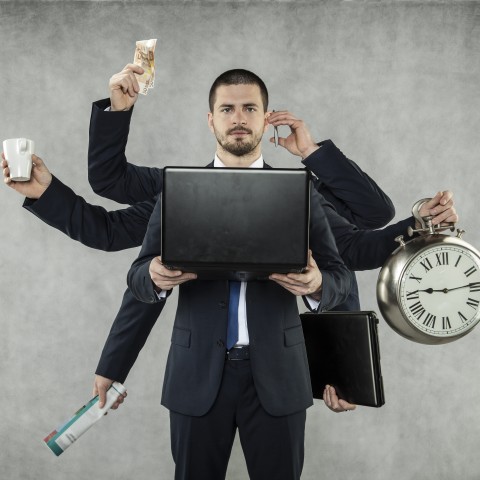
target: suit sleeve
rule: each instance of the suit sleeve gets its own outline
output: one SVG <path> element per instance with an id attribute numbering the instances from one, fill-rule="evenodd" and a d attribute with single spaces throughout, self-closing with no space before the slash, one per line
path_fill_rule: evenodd
<path id="1" fill-rule="evenodd" d="M 163 171 L 159 168 L 141 167 L 128 163 L 125 152 L 128 139 L 130 124 L 133 108 L 129 111 L 123 112 L 104 111 L 110 104 L 109 98 L 93 103 L 89 131 L 88 168 L 88 178 L 93 191 L 99 195 L 123 204 L 133 204 L 151 199 L 161 191 L 163 179 Z"/>
<path id="2" fill-rule="evenodd" d="M 340 256 L 334 240 L 322 202 L 321 196 L 313 189 L 311 195 L 310 238 L 310 247 L 313 256 L 322 275 L 322 291 L 321 300 L 317 310 L 324 311 L 330 310 L 334 307 L 344 302 L 347 298 L 349 294 L 351 286 L 351 272 L 349 272 Z M 304 299 L 307 308 L 311 308 L 308 302 Z"/>
<path id="3" fill-rule="evenodd" d="M 393 251 L 399 246 L 395 239 L 399 235 L 407 236 L 407 230 L 409 226 L 414 226 L 415 222 L 414 218 L 410 217 L 397 223 L 388 226 L 380 230 L 364 230 L 360 229 L 338 214 L 331 204 L 323 199 L 323 205 L 339 252 L 343 260 L 348 268 L 355 271 L 376 269 L 382 266 Z"/>
<path id="4" fill-rule="evenodd" d="M 38 200 L 26 199 L 23 206 L 46 223 L 74 239 L 89 247 L 106 251 L 117 251 L 141 245 L 154 204 L 153 200 L 143 202 L 131 207 L 115 211 L 108 211 L 103 207 L 89 204 L 54 176 L 52 182 L 45 192 Z"/>
<path id="5" fill-rule="evenodd" d="M 149 266 L 152 259 L 161 254 L 161 195 L 156 204 L 150 219 L 141 250 L 138 257 L 133 263 L 127 275 L 127 283 L 134 296 L 139 300 L 144 302 L 151 303 L 162 301 L 158 297 L 149 273 Z"/>
<path id="6" fill-rule="evenodd" d="M 95 373 L 110 379 L 123 383 L 136 360 L 165 304 L 165 300 L 149 305 L 139 301 L 132 295 L 131 291 L 127 289 L 124 295 L 121 306 L 114 321 L 104 347 Z"/>
<path id="7" fill-rule="evenodd" d="M 303 161 L 306 167 L 316 176 L 315 187 L 335 208 L 339 214 L 358 227 L 368 229 L 380 228 L 386 225 L 395 216 L 395 209 L 390 199 L 370 177 L 354 162 L 346 157 L 335 145 L 330 139 L 319 144 L 320 148 Z"/>

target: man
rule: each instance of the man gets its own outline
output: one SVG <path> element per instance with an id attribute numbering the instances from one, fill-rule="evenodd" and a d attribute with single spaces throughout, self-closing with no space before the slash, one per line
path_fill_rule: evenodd
<path id="1" fill-rule="evenodd" d="M 306 281 L 301 275 L 272 275 L 271 279 L 286 289 L 280 289 L 270 282 L 252 282 L 247 285 L 245 298 L 251 359 L 241 367 L 243 371 L 240 379 L 231 362 L 223 358 L 226 329 L 226 313 L 218 310 L 218 305 L 224 304 L 228 289 L 228 282 L 203 282 L 195 279 L 195 275 L 167 270 L 156 255 L 160 229 L 160 206 L 158 202 L 151 219 L 140 257 L 133 265 L 128 277 L 129 287 L 138 298 L 151 303 L 156 300 L 155 287 L 163 293 L 180 284 L 179 302 L 161 402 L 171 410 L 172 448 L 179 478 L 190 478 L 191 472 L 205 472 L 206 478 L 222 478 L 225 474 L 229 453 L 237 424 L 251 477 L 256 478 L 298 478 L 302 462 L 304 410 L 311 402 L 309 395 L 298 383 L 292 388 L 293 382 L 305 375 L 305 365 L 298 359 L 305 355 L 301 339 L 296 350 L 287 349 L 295 344 L 283 339 L 287 332 L 297 331 L 298 317 L 290 303 L 292 298 L 285 290 L 295 294 L 319 294 L 318 281 Z M 216 164 L 221 167 L 252 166 L 260 157 L 260 140 L 267 126 L 265 102 L 261 98 L 261 83 L 250 75 L 248 79 L 220 80 L 212 87 L 214 94 L 213 109 L 209 114 L 209 125 L 217 140 Z M 248 384 L 241 402 L 229 396 L 238 386 L 240 381 Z M 297 146 L 302 155 L 309 156 L 317 147 L 306 142 Z M 251 435 L 252 424 L 257 435 Z M 287 437 L 291 443 L 282 446 Z M 227 72 L 224 77 L 238 74 Z M 220 350 L 213 345 L 214 338 Z"/>
<path id="2" fill-rule="evenodd" d="M 313 403 L 304 343 L 295 295 L 310 295 L 320 303 L 320 308 L 336 305 L 346 298 L 349 288 L 349 278 L 336 252 L 335 244 L 321 206 L 313 205 L 315 235 L 310 235 L 310 244 L 314 253 L 310 254 L 306 271 L 300 274 L 272 275 L 269 281 L 242 282 L 239 303 L 234 313 L 225 307 L 232 302 L 233 281 L 198 281 L 195 274 L 168 270 L 161 262 L 156 245 L 161 237 L 161 204 L 159 199 L 153 212 L 139 258 L 134 264 L 128 275 L 129 288 L 138 299 L 150 303 L 165 301 L 163 294 L 180 284 L 179 300 L 165 376 L 161 403 L 170 410 L 172 452 L 176 466 L 175 479 L 225 479 L 231 449 L 237 428 L 251 478 L 298 479 L 302 472 L 305 417 L 306 408 Z M 251 73 L 244 72 L 240 74 L 227 72 L 214 88 L 214 108 L 209 114 L 209 126 L 217 141 L 214 167 L 265 168 L 261 152 L 261 139 L 268 126 L 265 102 L 262 98 L 263 82 Z M 228 316 L 239 314 L 235 322 L 238 332 L 229 346 Z"/>

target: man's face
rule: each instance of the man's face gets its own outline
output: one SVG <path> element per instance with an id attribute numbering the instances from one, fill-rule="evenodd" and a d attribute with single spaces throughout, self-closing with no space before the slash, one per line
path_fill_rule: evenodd
<path id="1" fill-rule="evenodd" d="M 236 156 L 244 156 L 254 151 L 259 145 L 262 137 L 268 126 L 259 87 L 255 85 L 242 85 L 219 86 L 216 91 L 216 97 L 213 111 L 208 114 L 209 127 L 216 137 L 218 144 L 226 151 Z"/>

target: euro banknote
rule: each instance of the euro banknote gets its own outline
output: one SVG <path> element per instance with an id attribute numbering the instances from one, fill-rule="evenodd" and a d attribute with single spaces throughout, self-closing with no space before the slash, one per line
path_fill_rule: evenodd
<path id="1" fill-rule="evenodd" d="M 151 39 L 149 40 L 145 40 L 137 41 L 134 59 L 133 63 L 140 66 L 144 69 L 144 73 L 141 75 L 136 74 L 140 89 L 140 94 L 147 95 L 149 89 L 154 88 L 155 70 L 155 60 L 154 55 L 157 39 Z"/>

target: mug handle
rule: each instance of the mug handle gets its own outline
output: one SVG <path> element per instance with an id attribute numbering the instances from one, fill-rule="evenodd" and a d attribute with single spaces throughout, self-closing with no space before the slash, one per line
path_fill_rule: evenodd
<path id="1" fill-rule="evenodd" d="M 21 154 L 25 154 L 27 151 L 27 139 L 25 138 L 19 138 L 17 144 L 18 152 Z"/>

